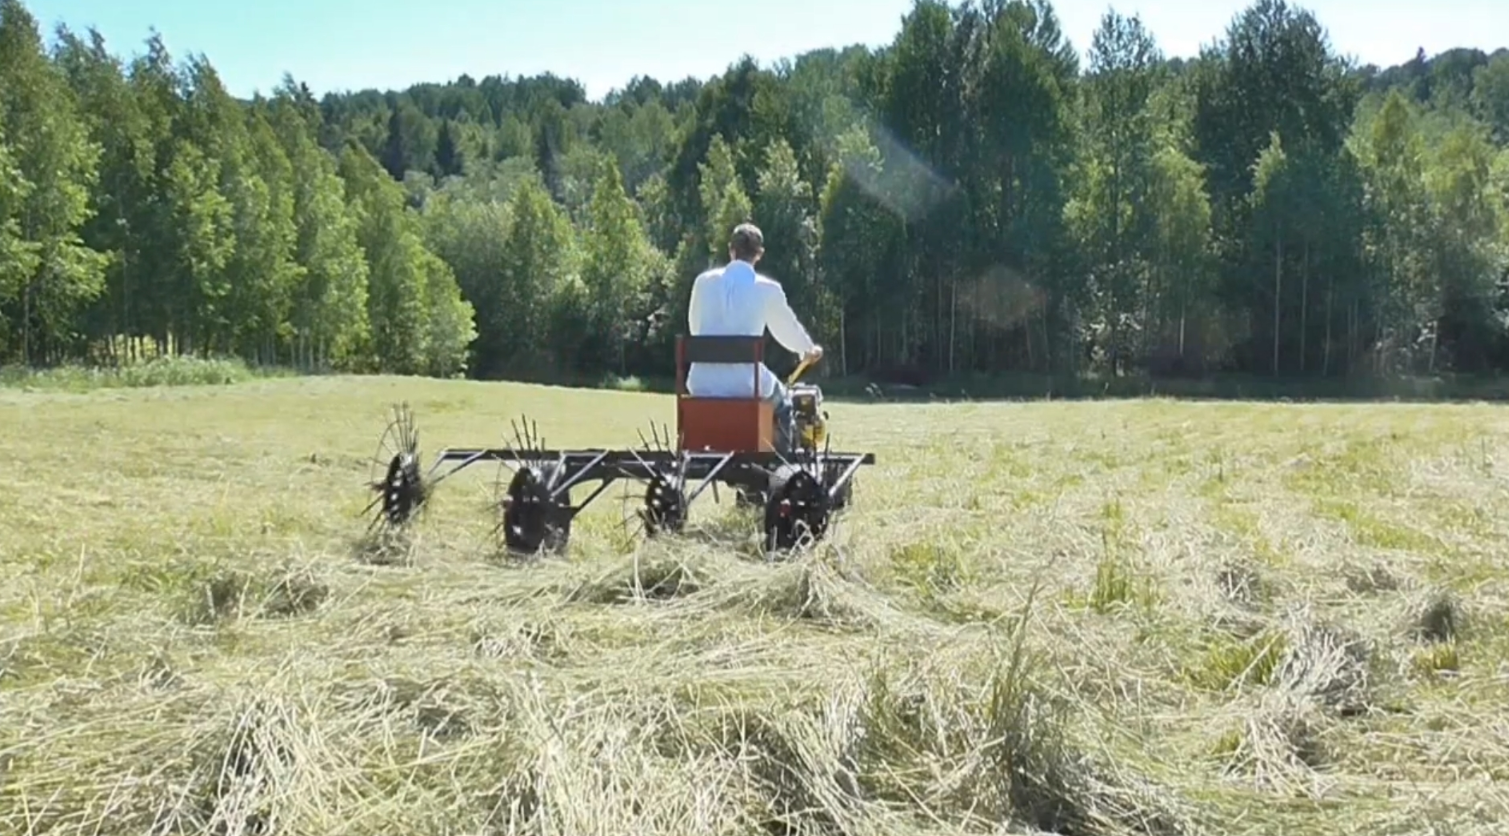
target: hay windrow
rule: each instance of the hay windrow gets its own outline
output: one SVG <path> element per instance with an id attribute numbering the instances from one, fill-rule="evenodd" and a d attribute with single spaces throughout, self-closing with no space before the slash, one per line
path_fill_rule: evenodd
<path id="1" fill-rule="evenodd" d="M 494 659 L 509 659 L 532 658 L 547 661 L 559 661 L 571 656 L 573 639 L 571 625 L 559 619 L 545 618 L 507 622 L 493 617 L 487 617 L 476 622 L 470 628 L 469 635 L 472 647 L 479 657 Z"/>
<path id="2" fill-rule="evenodd" d="M 1313 699 L 1292 690 L 1282 689 L 1262 692 L 1255 699 L 1245 700 L 1230 721 L 1230 726 L 1215 745 L 1215 754 L 1231 774 L 1246 776 L 1261 792 L 1290 797 L 1323 798 L 1331 786 L 1315 768 L 1322 766 L 1327 757 L 1321 741 L 1326 720 Z"/>
<path id="3" fill-rule="evenodd" d="M 635 601 L 664 601 L 692 595 L 711 583 L 710 574 L 716 570 L 711 560 L 687 561 L 676 555 L 661 552 L 650 555 L 636 554 L 628 559 L 620 559 L 608 568 L 598 572 L 567 592 L 565 598 L 570 602 L 596 604 L 623 604 Z"/>
<path id="4" fill-rule="evenodd" d="M 1217 570 L 1215 580 L 1222 593 L 1233 605 L 1250 610 L 1258 609 L 1272 598 L 1274 591 L 1262 572 L 1251 560 L 1230 560 L 1223 563 Z"/>
<path id="5" fill-rule="evenodd" d="M 1500 470 L 1439 451 L 1439 438 L 1468 436 L 1509 448 L 1509 427 L 1489 407 L 1293 406 L 1135 402 L 831 407 L 845 445 L 880 457 L 834 539 L 773 562 L 758 548 L 757 516 L 699 497 L 687 536 L 632 543 L 620 536 L 616 501 L 583 512 L 566 553 L 502 562 L 491 551 L 490 468 L 450 479 L 381 567 L 359 547 L 365 460 L 394 394 L 447 409 L 416 410 L 426 449 L 497 438 L 497 416 L 527 410 L 559 446 L 614 444 L 669 407 L 661 397 L 431 381 L 321 378 L 154 398 L 36 401 L 0 433 L 0 458 L 34 474 L 67 454 L 50 441 L 109 429 L 113 445 L 48 482 L 27 483 L 22 524 L 0 534 L 0 832 L 49 836 L 178 836 L 628 833 L 1145 836 L 1444 832 L 1497 836 L 1509 809 L 1504 652 L 1509 649 L 1509 587 L 1493 564 L 1509 509 Z M 1472 496 L 1471 525 L 1439 509 Z M 220 462 L 209 491 L 200 459 Z M 372 438 L 351 433 L 373 414 Z M 195 429 L 163 440 L 167 424 Z"/>
<path id="6" fill-rule="evenodd" d="M 972 810 L 972 814 L 960 822 L 1010 822 L 1070 836 L 1116 833 L 1179 834 L 1189 832 L 1190 824 L 1174 795 L 1093 758 L 1072 733 L 1079 719 L 1053 687 L 1041 680 L 1043 659 L 1030 655 L 1016 655 L 987 662 L 983 681 L 968 681 L 949 668 L 914 668 L 898 676 L 875 673 L 859 715 L 863 730 L 859 758 L 865 769 L 860 783 L 900 804 L 913 792 L 893 779 L 908 768 L 936 777 L 926 796 L 941 810 Z"/>
<path id="7" fill-rule="evenodd" d="M 1333 624 L 1320 623 L 1306 616 L 1296 616 L 1290 625 L 1286 651 L 1273 676 L 1275 686 L 1314 700 L 1329 710 L 1344 716 L 1360 713 L 1370 708 L 1373 679 L 1373 650 L 1368 641 L 1354 632 Z"/>
<path id="8" fill-rule="evenodd" d="M 312 613 L 326 601 L 330 594 L 330 587 L 313 571 L 305 567 L 264 570 L 253 570 L 236 567 L 224 567 L 206 571 L 202 578 L 190 584 L 190 591 L 181 605 L 180 615 L 188 624 L 205 624 L 248 617 L 263 618 L 288 618 Z"/>
<path id="9" fill-rule="evenodd" d="M 1466 627 L 1466 616 L 1463 605 L 1457 597 L 1446 591 L 1433 591 L 1417 599 L 1414 603 L 1409 633 L 1414 640 L 1426 643 L 1445 643 L 1455 641 Z"/>
<path id="10" fill-rule="evenodd" d="M 748 763 L 771 820 L 763 822 L 766 830 L 806 833 L 887 832 L 880 824 L 917 827 L 927 823 L 970 831 L 1007 825 L 1075 836 L 1118 833 L 1177 834 L 1192 832 L 1187 813 L 1170 793 L 1088 756 L 1070 740 L 1075 719 L 1064 703 L 1030 680 L 1025 669 L 1007 662 L 994 672 L 983 666 L 984 681 L 963 681 L 958 668 L 929 669 L 920 664 L 876 668 L 863 677 L 845 677 L 826 699 L 773 716 L 746 712 L 723 713 L 699 744 L 713 750 L 734 752 Z M 1024 658 L 1017 665 L 1038 664 Z"/>
<path id="11" fill-rule="evenodd" d="M 1344 568 L 1347 588 L 1358 595 L 1368 595 L 1395 592 L 1401 588 L 1401 582 L 1395 572 L 1386 565 L 1372 561 L 1354 561 L 1348 563 Z"/>
<path id="12" fill-rule="evenodd" d="M 408 529 L 393 531 L 379 529 L 354 540 L 351 547 L 352 557 L 358 562 L 375 566 L 411 566 L 418 551 L 418 545 L 412 531 Z"/>
<path id="13" fill-rule="evenodd" d="M 743 612 L 750 615 L 799 621 L 831 629 L 847 631 L 873 629 L 904 619 L 903 615 L 852 575 L 813 555 L 807 555 L 789 562 L 767 566 L 743 568 L 726 579 L 709 600 L 710 605 L 719 609 Z"/>

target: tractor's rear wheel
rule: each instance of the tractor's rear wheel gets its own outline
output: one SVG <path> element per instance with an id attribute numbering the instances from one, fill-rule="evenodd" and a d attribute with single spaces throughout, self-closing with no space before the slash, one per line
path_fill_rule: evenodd
<path id="1" fill-rule="evenodd" d="M 767 552 L 774 553 L 789 551 L 805 541 L 816 542 L 826 534 L 831 507 L 826 491 L 821 481 L 810 471 L 794 465 L 783 465 L 772 474 L 766 496 L 764 515 L 765 544 Z"/>
<path id="2" fill-rule="evenodd" d="M 683 531 L 688 515 L 687 500 L 685 490 L 678 480 L 657 472 L 645 483 L 644 505 L 639 511 L 639 517 L 646 535 L 652 537 L 662 533 L 679 534 Z"/>
<path id="3" fill-rule="evenodd" d="M 562 551 L 569 542 L 572 514 L 560 497 L 551 498 L 558 468 L 551 464 L 538 469 L 526 466 L 515 472 L 502 501 L 502 532 L 505 547 L 512 552 L 531 555 L 543 550 Z"/>
<path id="4" fill-rule="evenodd" d="M 426 494 L 420 471 L 420 465 L 416 455 L 401 453 L 392 457 L 381 485 L 382 499 L 382 517 L 391 528 L 399 528 L 408 522 L 425 502 Z"/>
<path id="5" fill-rule="evenodd" d="M 380 439 L 371 462 L 372 471 L 368 488 L 378 494 L 366 510 L 378 510 L 369 526 L 369 530 L 380 528 L 392 533 L 405 528 L 422 509 L 429 495 L 429 487 L 424 482 L 418 442 L 418 434 L 412 414 L 406 405 L 396 405 L 392 411 L 393 416 Z"/>

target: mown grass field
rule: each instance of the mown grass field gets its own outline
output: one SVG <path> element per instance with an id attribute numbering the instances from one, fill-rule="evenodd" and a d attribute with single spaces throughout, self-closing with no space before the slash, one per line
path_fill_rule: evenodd
<path id="1" fill-rule="evenodd" d="M 424 449 L 502 443 L 509 418 L 529 413 L 553 446 L 629 444 L 650 420 L 672 419 L 665 396 L 457 382 L 332 378 L 72 394 L 0 392 L 0 834 L 784 834 L 1501 834 L 1509 827 L 1509 494 L 1509 413 L 1492 406 L 1318 406 L 1136 402 L 832 406 L 834 446 L 878 453 L 832 540 L 782 565 L 759 560 L 755 520 L 699 497 L 687 539 L 631 547 L 620 532 L 620 491 L 610 490 L 577 525 L 568 555 L 529 563 L 501 558 L 489 540 L 492 467 L 444 483 L 401 560 L 376 562 L 359 546 L 368 464 L 392 402 L 410 401 Z"/>

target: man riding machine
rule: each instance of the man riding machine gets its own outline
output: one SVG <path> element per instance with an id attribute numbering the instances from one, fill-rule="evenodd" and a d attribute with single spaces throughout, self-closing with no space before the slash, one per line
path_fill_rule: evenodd
<path id="1" fill-rule="evenodd" d="M 767 328 L 782 346 L 801 357 L 801 361 L 790 381 L 822 357 L 823 351 L 812 339 L 791 308 L 780 282 L 758 274 L 754 268 L 764 253 L 762 232 L 751 223 L 742 223 L 733 230 L 728 247 L 729 263 L 702 273 L 695 278 L 689 300 L 688 322 L 690 336 L 734 336 L 762 338 Z M 757 382 L 748 364 L 695 362 L 687 368 L 685 386 L 692 398 L 760 398 L 773 404 L 775 451 L 789 457 L 799 440 L 813 446 L 821 443 L 822 424 L 816 389 L 800 392 L 804 416 L 809 409 L 813 420 L 805 422 L 803 438 L 798 439 L 793 391 L 762 363 L 758 370 L 758 393 L 752 391 Z"/>

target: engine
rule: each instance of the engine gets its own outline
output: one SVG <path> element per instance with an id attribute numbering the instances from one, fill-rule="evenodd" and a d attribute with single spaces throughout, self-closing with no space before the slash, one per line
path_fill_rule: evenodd
<path id="1" fill-rule="evenodd" d="M 822 392 L 818 386 L 810 384 L 797 384 L 792 386 L 790 391 L 793 407 L 794 439 L 798 448 L 810 451 L 819 450 L 825 442 L 827 413 L 822 409 Z"/>

